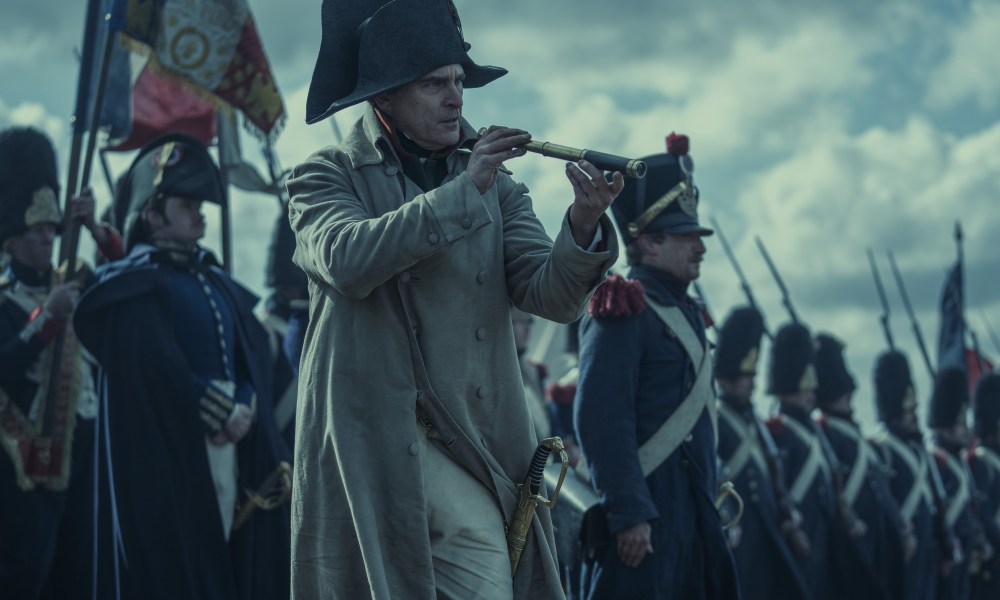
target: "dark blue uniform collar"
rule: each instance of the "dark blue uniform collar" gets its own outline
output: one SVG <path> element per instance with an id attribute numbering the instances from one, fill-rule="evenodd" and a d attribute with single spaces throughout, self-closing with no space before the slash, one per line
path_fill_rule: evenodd
<path id="1" fill-rule="evenodd" d="M 661 270 L 650 266 L 640 264 L 632 267 L 628 278 L 640 281 L 643 285 L 648 296 L 658 303 L 667 306 L 681 305 L 682 301 L 687 299 L 687 289 L 690 283 L 684 282 Z"/>

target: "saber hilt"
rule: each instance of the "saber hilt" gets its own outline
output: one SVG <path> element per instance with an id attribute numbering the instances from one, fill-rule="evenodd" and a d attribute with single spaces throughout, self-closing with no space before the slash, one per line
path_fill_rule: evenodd
<path id="1" fill-rule="evenodd" d="M 507 539 L 508 551 L 511 563 L 511 573 L 514 574 L 526 544 L 527 536 L 532 523 L 537 505 L 541 504 L 549 508 L 554 507 L 569 466 L 568 456 L 562 441 L 558 436 L 542 440 L 536 448 L 524 482 L 520 487 L 518 505 L 507 531 Z M 540 495 L 546 462 L 553 451 L 558 452 L 562 465 L 561 475 L 550 500 Z"/>
<path id="2" fill-rule="evenodd" d="M 572 161 L 586 160 L 598 168 L 605 171 L 618 171 L 629 177 L 637 179 L 643 178 L 647 171 L 647 166 L 643 161 L 586 149 L 580 149 L 548 142 L 530 141 L 522 146 L 526 151 L 549 157 Z M 477 132 L 480 138 L 488 132 L 488 128 L 482 128 Z"/>

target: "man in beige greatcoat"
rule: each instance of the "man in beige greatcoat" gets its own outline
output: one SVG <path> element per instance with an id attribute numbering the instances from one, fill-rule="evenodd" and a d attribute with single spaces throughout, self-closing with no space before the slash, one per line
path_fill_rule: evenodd
<path id="1" fill-rule="evenodd" d="M 617 256 L 617 241 L 604 211 L 623 187 L 620 173 L 609 182 L 588 162 L 565 165 L 575 198 L 553 242 L 534 214 L 527 188 L 511 179 L 500 163 L 523 155 L 528 133 L 495 127 L 480 139 L 461 115 L 463 88 L 480 87 L 506 73 L 503 69 L 479 66 L 469 58 L 456 13 L 450 0 L 401 0 L 366 3 L 382 10 L 362 14 L 364 2 L 343 5 L 326 0 L 323 9 L 324 39 L 310 91 L 306 120 L 313 123 L 347 106 L 367 101 L 367 109 L 340 146 L 325 148 L 297 167 L 289 180 L 290 220 L 298 242 L 294 260 L 309 276 L 310 316 L 300 373 L 292 517 L 292 586 L 294 599 L 562 598 L 549 515 L 539 508 L 516 573 L 511 576 L 504 535 L 517 504 L 517 485 L 524 481 L 536 442 L 521 383 L 508 306 L 563 323 L 577 319 Z"/>

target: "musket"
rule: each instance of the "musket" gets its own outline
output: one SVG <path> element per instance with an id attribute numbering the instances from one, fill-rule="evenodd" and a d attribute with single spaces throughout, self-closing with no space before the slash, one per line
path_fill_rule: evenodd
<path id="1" fill-rule="evenodd" d="M 526 545 L 527 536 L 531 526 L 537 505 L 541 504 L 551 509 L 555 506 L 569 467 L 569 459 L 561 438 L 552 436 L 541 441 L 536 448 L 525 481 L 520 486 L 519 502 L 512 519 L 506 537 L 511 565 L 511 575 L 515 573 L 521 556 Z M 560 476 L 549 500 L 540 495 L 546 462 L 553 451 L 559 454 L 562 466 Z"/>
<path id="2" fill-rule="evenodd" d="M 793 553 L 798 557 L 805 558 L 811 554 L 811 547 L 807 536 L 801 528 L 802 516 L 794 505 L 784 480 L 784 471 L 781 461 L 780 452 L 770 433 L 760 420 L 755 415 L 751 415 L 764 449 L 764 454 L 778 510 L 779 527 Z"/>
<path id="3" fill-rule="evenodd" d="M 629 177 L 639 179 L 645 176 L 647 169 L 646 164 L 642 161 L 585 149 L 580 149 L 551 143 L 531 140 L 521 147 L 527 151 L 550 157 L 571 161 L 586 160 L 599 169 L 607 171 L 618 171 Z M 478 129 L 478 134 L 480 138 L 488 132 L 489 128 Z"/>
<path id="4" fill-rule="evenodd" d="M 931 477 L 931 493 L 935 511 L 933 520 L 934 534 L 938 543 L 938 550 L 942 557 L 942 569 L 947 574 L 955 564 L 961 563 L 964 558 L 961 547 L 950 526 L 947 522 L 947 508 L 945 504 L 946 493 L 940 471 L 937 465 L 937 460 L 933 454 L 922 448 L 927 461 L 928 467 Z"/>
<path id="5" fill-rule="evenodd" d="M 742 290 L 747 300 L 748 305 L 756 310 L 763 317 L 763 313 L 760 309 L 753 294 L 752 290 L 717 220 L 713 216 L 709 219 L 714 229 L 726 255 L 738 278 Z M 768 339 L 772 339 L 772 335 L 765 323 L 764 332 Z"/>
<path id="6" fill-rule="evenodd" d="M 770 257 L 763 243 L 759 237 L 755 236 L 755 241 L 782 295 L 782 303 L 788 312 L 792 322 L 799 323 L 800 321 L 792 303 L 787 289 L 776 267 Z"/>
<path id="7" fill-rule="evenodd" d="M 887 254 L 901 298 L 911 321 L 913 331 L 919 348 L 932 381 L 935 377 L 935 372 L 926 347 L 921 329 L 917 320 L 902 278 L 895 261 L 893 253 L 887 250 Z"/>
<path id="8" fill-rule="evenodd" d="M 868 247 L 867 254 L 876 288 L 882 307 L 882 313 L 880 316 L 880 322 L 888 345 L 890 349 L 895 349 L 894 341 L 889 323 L 890 309 L 885 291 L 872 250 Z"/>

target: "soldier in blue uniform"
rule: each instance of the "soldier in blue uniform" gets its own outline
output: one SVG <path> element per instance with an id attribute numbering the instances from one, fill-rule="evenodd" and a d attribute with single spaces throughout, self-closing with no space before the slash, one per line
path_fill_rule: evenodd
<path id="1" fill-rule="evenodd" d="M 969 444 L 970 434 L 967 419 L 969 404 L 968 384 L 964 369 L 948 367 L 939 371 L 935 379 L 935 388 L 931 399 L 928 424 L 932 432 L 931 453 L 937 464 L 944 490 L 945 522 L 954 534 L 961 550 L 961 560 L 955 562 L 939 579 L 936 597 L 940 600 L 967 600 L 970 596 L 970 564 L 981 561 L 981 530 L 974 514 L 972 502 L 973 484 L 966 465 L 964 453 Z"/>
<path id="2" fill-rule="evenodd" d="M 824 432 L 813 419 L 818 383 L 815 365 L 815 348 L 810 332 L 803 324 L 791 323 L 782 327 L 775 335 L 769 368 L 769 393 L 779 398 L 780 414 L 768 422 L 768 427 L 781 453 L 790 495 L 804 517 L 802 528 L 809 540 L 811 554 L 798 560 L 809 588 L 816 599 L 830 599 L 883 597 L 882 586 L 858 555 L 855 541 L 863 534 L 864 526 L 842 501 L 837 480 L 839 465 Z"/>
<path id="3" fill-rule="evenodd" d="M 974 415 L 974 431 L 979 443 L 969 455 L 969 464 L 975 484 L 975 491 L 978 495 L 979 517 L 987 539 L 994 551 L 992 557 L 982 562 L 972 574 L 972 600 L 993 600 L 1000 597 L 1000 553 L 995 551 L 1000 547 L 1000 374 L 990 373 L 981 378 L 977 385 L 973 401 Z"/>
<path id="4" fill-rule="evenodd" d="M 64 221 L 58 206 L 59 187 L 55 151 L 44 133 L 32 128 L 9 128 L 0 133 L 0 243 L 10 262 L 0 272 L 0 448 L 0 586 L 3 598 L 38 598 L 51 571 L 49 593 L 58 598 L 82 597 L 89 592 L 90 504 L 90 461 L 96 400 L 91 360 L 80 348 L 67 324 L 87 274 L 82 270 L 80 279 L 66 282 L 52 264 L 54 244 Z M 120 256 L 121 238 L 113 229 L 94 221 L 94 200 L 86 194 L 71 200 L 70 211 L 83 222 L 105 255 Z M 59 389 L 49 394 L 55 343 L 63 334 Z"/>
<path id="5" fill-rule="evenodd" d="M 270 354 L 265 333 L 252 311 L 258 299 L 219 268 L 212 255 L 197 244 L 205 232 L 201 202 L 225 202 L 225 192 L 214 163 L 203 145 L 186 135 L 169 135 L 144 148 L 133 162 L 119 202 L 128 202 L 125 235 L 128 257 L 104 266 L 99 280 L 81 299 L 73 321 L 80 339 L 101 363 L 99 459 L 103 486 L 97 491 L 103 526 L 99 532 L 97 597 L 229 600 L 287 598 L 289 594 L 289 524 L 287 510 L 287 473 L 280 470 L 290 454 L 278 435 L 271 410 Z"/>
<path id="6" fill-rule="evenodd" d="M 715 374 L 719 389 L 718 452 L 722 463 L 720 478 L 733 482 L 744 500 L 744 511 L 738 525 L 728 530 L 744 599 L 768 600 L 778 598 L 810 599 L 812 595 L 807 588 L 795 555 L 808 556 L 808 542 L 799 528 L 800 515 L 788 496 L 776 447 L 762 421 L 755 414 L 752 400 L 761 338 L 764 331 L 763 317 L 752 306 L 734 309 L 721 327 L 715 352 Z"/>
<path id="7" fill-rule="evenodd" d="M 935 536 L 934 507 L 930 459 L 925 449 L 916 414 L 916 397 L 908 361 L 904 353 L 891 349 L 878 357 L 874 371 L 874 381 L 877 411 L 885 430 L 876 439 L 876 446 L 888 473 L 890 490 L 897 504 L 904 527 L 910 530 L 916 542 L 915 552 L 903 565 L 903 592 L 900 597 L 906 600 L 929 600 L 935 597 L 936 582 L 939 569 L 938 546 Z"/>
<path id="8" fill-rule="evenodd" d="M 697 223 L 698 192 L 693 183 L 687 136 L 668 137 L 668 153 L 644 158 L 649 168 L 646 178 L 629 182 L 612 207 L 620 231 L 626 239 L 630 269 L 628 281 L 613 276 L 595 295 L 580 327 L 580 373 L 575 408 L 576 432 L 596 490 L 600 490 L 609 536 L 606 545 L 590 548 L 583 569 L 583 598 L 601 599 L 732 599 L 740 597 L 734 565 L 714 502 L 717 484 L 714 392 L 712 388 L 712 368 L 699 307 L 687 293 L 689 284 L 698 277 L 705 248 L 701 237 L 713 233 Z"/>
<path id="9" fill-rule="evenodd" d="M 819 422 L 829 441 L 839 463 L 844 484 L 842 492 L 843 500 L 864 524 L 864 534 L 855 540 L 855 546 L 862 556 L 865 565 L 885 587 L 884 593 L 891 598 L 902 598 L 903 565 L 916 549 L 916 542 L 908 525 L 903 522 L 889 487 L 885 468 L 875 448 L 863 435 L 853 416 L 852 396 L 856 386 L 855 380 L 847 369 L 843 356 L 844 344 L 829 334 L 820 333 L 816 337 L 815 363 L 818 386 L 816 390 L 817 404 L 821 411 Z"/>

